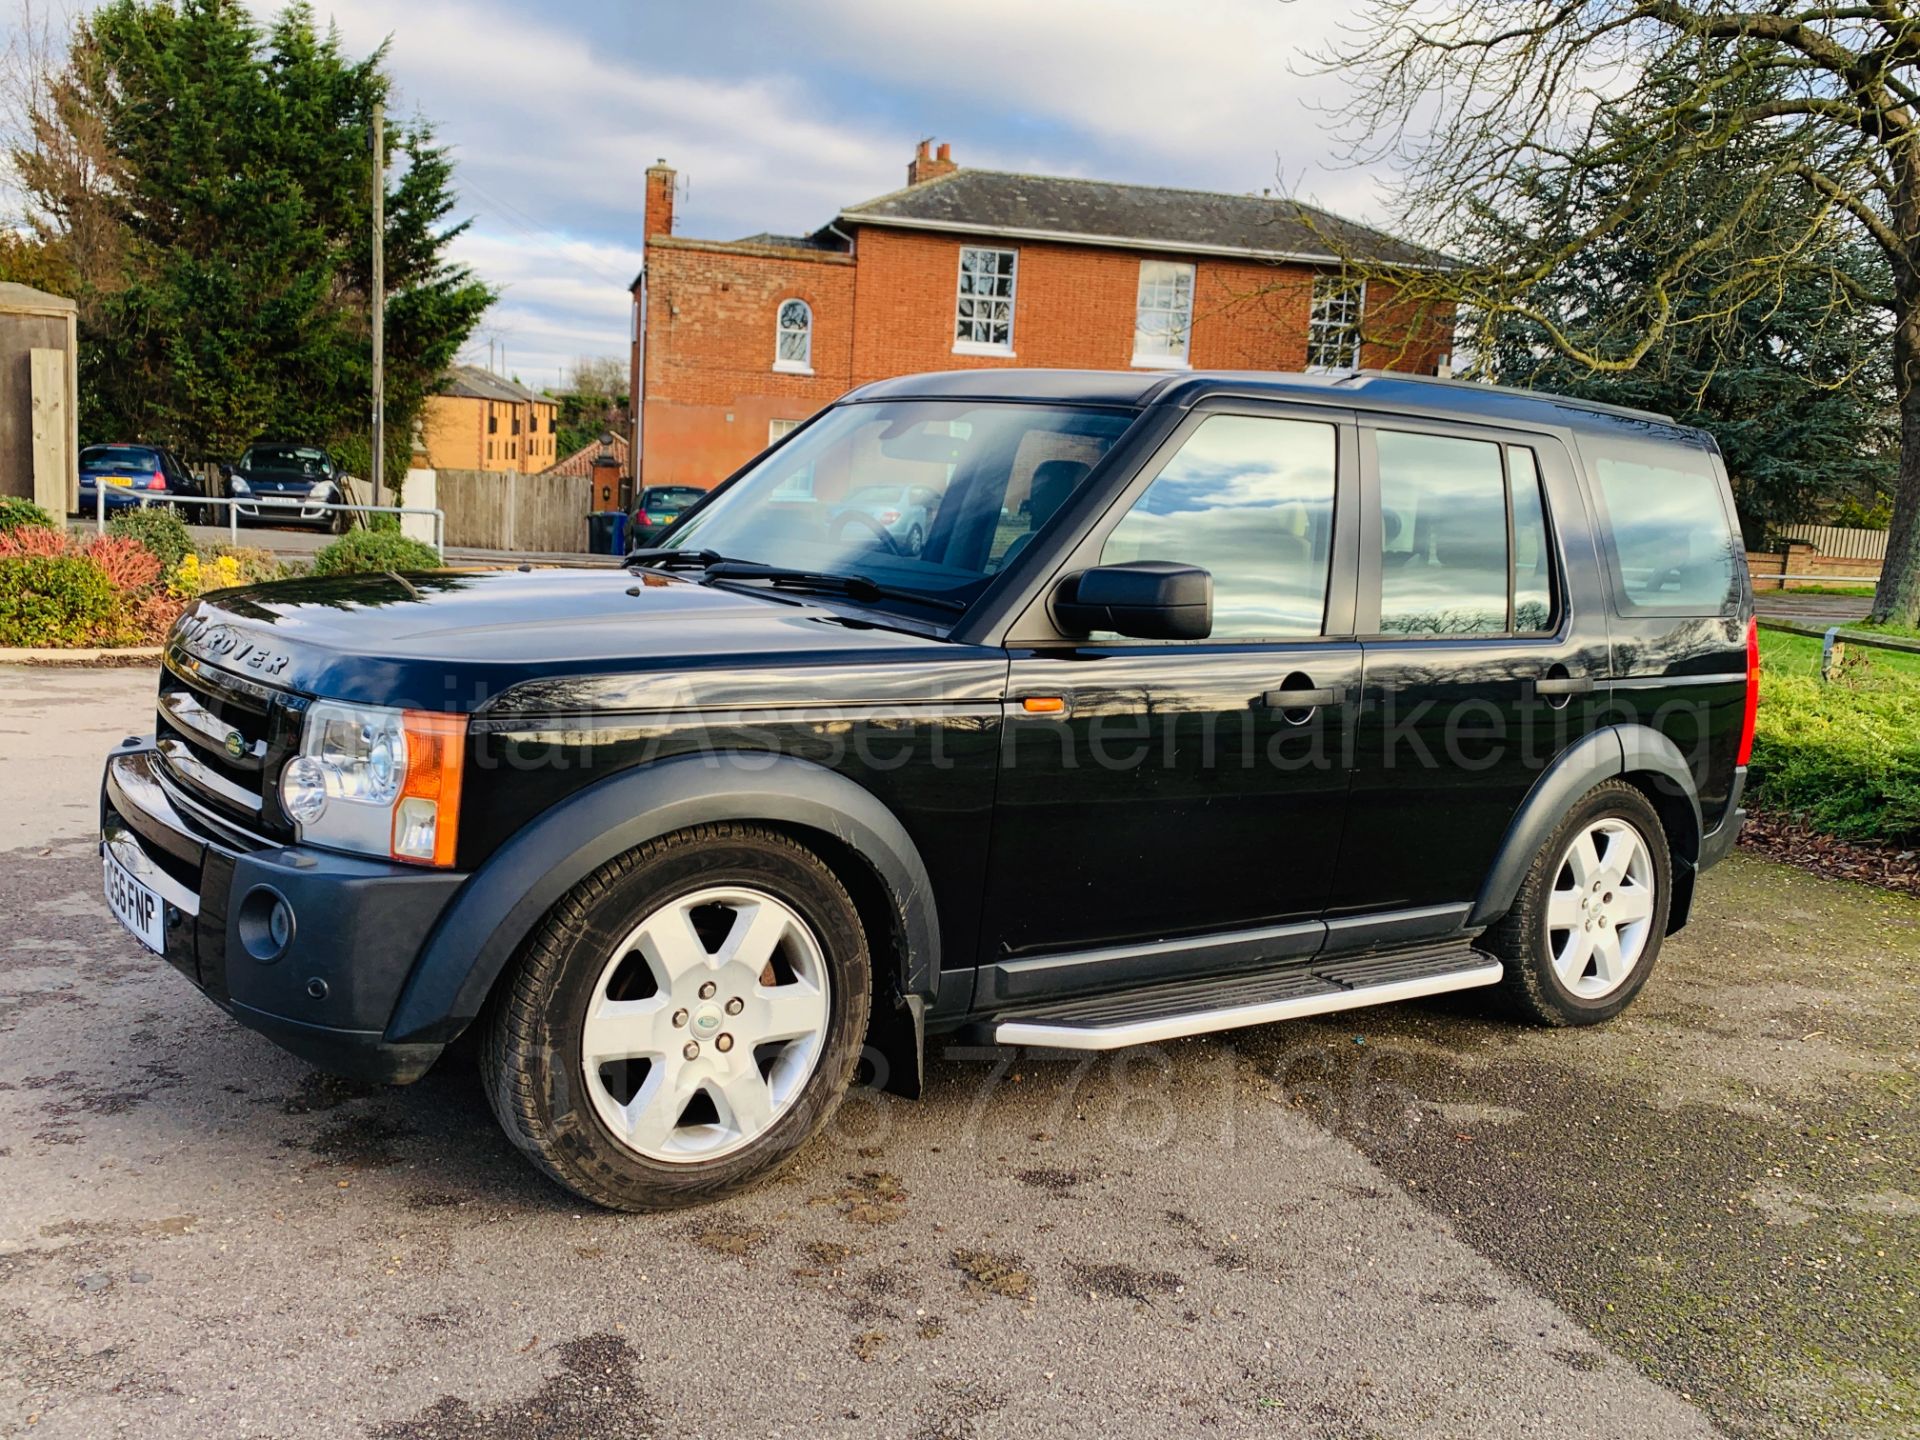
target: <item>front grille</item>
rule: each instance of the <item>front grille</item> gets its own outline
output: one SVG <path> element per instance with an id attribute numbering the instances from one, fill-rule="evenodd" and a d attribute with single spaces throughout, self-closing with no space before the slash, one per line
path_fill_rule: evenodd
<path id="1" fill-rule="evenodd" d="M 297 749 L 306 700 L 281 689 L 219 669 L 171 645 L 163 665 L 157 707 L 157 745 L 166 776 L 208 810 L 248 830 L 277 839 L 291 839 L 294 831 L 276 801 L 279 768 Z"/>

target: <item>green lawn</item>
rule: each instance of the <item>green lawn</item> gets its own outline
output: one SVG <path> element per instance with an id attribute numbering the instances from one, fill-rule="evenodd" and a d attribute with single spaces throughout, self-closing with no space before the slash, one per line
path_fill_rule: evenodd
<path id="1" fill-rule="evenodd" d="M 1850 839 L 1920 844 L 1920 655 L 1848 647 L 1834 682 L 1819 680 L 1820 640 L 1761 630 L 1762 684 L 1752 776 L 1754 801 L 1769 809 L 1798 815 L 1818 829 Z"/>
<path id="2" fill-rule="evenodd" d="M 1755 593 L 1763 596 L 1783 594 L 1819 596 L 1872 597 L 1876 591 L 1874 585 L 1827 585 L 1794 583 L 1789 590 L 1767 582 L 1766 576 L 1758 576 L 1754 578 Z"/>
<path id="3" fill-rule="evenodd" d="M 1872 688 L 1905 682 L 1920 684 L 1920 654 L 1871 648 L 1861 645 L 1846 645 L 1844 632 L 1840 642 L 1844 647 L 1842 682 Z M 1763 672 L 1818 678 L 1822 643 L 1819 639 L 1761 628 L 1760 635 Z M 1899 630 L 1889 628 L 1885 633 L 1902 634 Z"/>

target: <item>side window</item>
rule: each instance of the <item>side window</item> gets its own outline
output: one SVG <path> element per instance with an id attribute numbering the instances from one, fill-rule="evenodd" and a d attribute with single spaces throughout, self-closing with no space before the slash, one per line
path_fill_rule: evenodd
<path id="1" fill-rule="evenodd" d="M 1099 557 L 1102 565 L 1149 559 L 1175 561 L 1204 567 L 1214 576 L 1214 639 L 1318 636 L 1323 631 L 1334 513 L 1337 434 L 1331 424 L 1275 418 L 1217 415 L 1203 421 L 1110 534 Z"/>
<path id="2" fill-rule="evenodd" d="M 1738 596 L 1733 536 L 1717 476 L 1704 453 L 1672 445 L 1656 446 L 1606 441 L 1592 447 L 1610 563 L 1622 614 L 1643 612 L 1703 615 L 1731 614 Z"/>
<path id="3" fill-rule="evenodd" d="M 1382 520 L 1381 633 L 1404 635 L 1452 635 L 1505 632 L 1508 627 L 1508 488 L 1499 445 L 1492 442 L 1394 431 L 1376 433 Z"/>
<path id="4" fill-rule="evenodd" d="M 1513 632 L 1525 634 L 1550 631 L 1554 623 L 1552 548 L 1548 531 L 1539 471 L 1533 451 L 1521 446 L 1506 447 L 1512 504 L 1512 536 Z"/>

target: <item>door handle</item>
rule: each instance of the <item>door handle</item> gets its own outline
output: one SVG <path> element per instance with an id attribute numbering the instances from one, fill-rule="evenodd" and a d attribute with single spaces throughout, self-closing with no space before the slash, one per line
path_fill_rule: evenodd
<path id="1" fill-rule="evenodd" d="M 1343 687 L 1323 687 L 1319 688 L 1278 689 L 1264 692 L 1261 703 L 1268 708 L 1290 710 L 1337 707 L 1346 703 L 1347 693 Z"/>
<path id="2" fill-rule="evenodd" d="M 1563 697 L 1591 693 L 1595 687 L 1594 680 L 1588 676 L 1548 676 L 1533 681 L 1532 689 L 1534 695 L 1544 697 Z"/>

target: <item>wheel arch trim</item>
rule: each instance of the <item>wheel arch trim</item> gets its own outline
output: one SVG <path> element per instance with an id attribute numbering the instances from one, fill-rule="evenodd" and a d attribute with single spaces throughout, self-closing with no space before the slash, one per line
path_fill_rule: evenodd
<path id="1" fill-rule="evenodd" d="M 1608 778 L 1646 776 L 1660 791 L 1649 797 L 1671 829 L 1670 811 L 1684 822 L 1675 839 L 1676 859 L 1692 867 L 1702 831 L 1701 812 L 1692 772 L 1681 750 L 1666 736 L 1644 724 L 1622 724 L 1600 728 L 1571 745 L 1537 778 L 1509 825 L 1466 922 L 1468 927 L 1487 927 L 1510 909 L 1539 850 L 1580 797 Z"/>
<path id="2" fill-rule="evenodd" d="M 796 757 L 743 751 L 681 756 L 622 771 L 572 795 L 527 824 L 474 872 L 432 929 L 406 980 L 385 1034 L 388 1042 L 449 1041 L 471 1022 L 522 943 L 556 902 L 585 877 L 636 845 L 697 825 L 733 821 L 806 828 L 827 833 L 870 865 L 891 898 L 906 942 L 902 988 L 909 995 L 932 996 L 939 972 L 938 920 L 930 879 L 916 847 L 898 820 L 876 796 L 842 774 Z"/>

